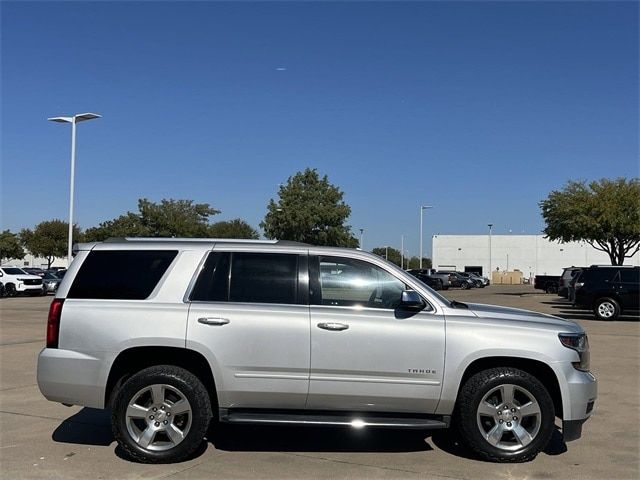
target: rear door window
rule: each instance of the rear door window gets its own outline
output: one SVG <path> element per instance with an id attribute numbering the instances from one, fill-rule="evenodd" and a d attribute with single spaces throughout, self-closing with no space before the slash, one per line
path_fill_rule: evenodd
<path id="1" fill-rule="evenodd" d="M 293 304 L 304 303 L 298 295 L 298 269 L 299 255 L 293 254 L 238 252 L 213 252 L 208 257 L 194 286 L 190 299 L 194 301 L 215 302 L 264 303 Z"/>
<path id="2" fill-rule="evenodd" d="M 618 270 L 611 268 L 595 268 L 587 270 L 587 274 L 583 276 L 586 281 L 595 282 L 608 282 L 612 281 L 617 274 Z"/>
<path id="3" fill-rule="evenodd" d="M 640 283 L 640 269 L 632 269 L 620 269 L 620 282 L 627 283 Z"/>
<path id="4" fill-rule="evenodd" d="M 146 299 L 152 292 L 177 254 L 177 250 L 115 250 L 113 251 L 94 251 L 90 252 L 80 268 L 68 293 L 68 298 L 100 299 L 117 299 L 140 300 Z"/>
<path id="5" fill-rule="evenodd" d="M 298 264 L 298 254 L 246 253 L 233 253 L 231 261 L 231 273 L 229 279 L 229 302 L 297 304 Z"/>

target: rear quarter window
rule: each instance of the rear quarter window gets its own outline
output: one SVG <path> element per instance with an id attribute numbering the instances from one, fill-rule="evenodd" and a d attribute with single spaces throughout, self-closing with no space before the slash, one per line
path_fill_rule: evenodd
<path id="1" fill-rule="evenodd" d="M 100 299 L 118 299 L 141 300 L 148 298 L 177 254 L 176 250 L 120 250 L 116 251 L 93 251 L 87 256 L 74 280 L 67 296 L 69 298 Z"/>

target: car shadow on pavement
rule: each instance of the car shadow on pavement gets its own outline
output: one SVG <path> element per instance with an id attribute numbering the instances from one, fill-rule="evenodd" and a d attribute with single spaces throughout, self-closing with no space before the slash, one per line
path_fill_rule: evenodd
<path id="1" fill-rule="evenodd" d="M 636 322 L 640 320 L 640 316 L 632 314 L 624 314 L 614 320 L 601 320 L 595 317 L 595 316 L 591 310 L 576 308 L 578 307 L 572 307 L 570 303 L 561 302 L 549 302 L 553 309 L 558 310 L 553 314 L 564 319 L 603 322 L 632 322 L 632 321 Z"/>
<path id="2" fill-rule="evenodd" d="M 186 461 L 200 456 L 206 451 L 208 442 L 218 450 L 234 452 L 330 452 L 363 453 L 401 453 L 434 451 L 428 442 L 429 438 L 438 449 L 454 456 L 479 461 L 479 457 L 462 443 L 453 429 L 430 431 L 416 430 L 372 429 L 361 429 L 317 427 L 228 425 L 214 422 L 208 432 L 207 439 Z M 88 408 L 84 408 L 65 420 L 56 428 L 52 435 L 54 442 L 98 446 L 109 446 L 115 441 L 110 426 L 110 411 Z M 556 426 L 551 440 L 543 452 L 548 455 L 558 455 L 566 452 L 567 448 L 560 431 Z M 119 447 L 115 447 L 115 453 L 118 457 L 129 460 Z"/>
<path id="3" fill-rule="evenodd" d="M 432 440 L 434 445 L 441 450 L 454 456 L 477 461 L 487 461 L 468 448 L 460 440 L 459 436 L 455 430 L 451 429 L 432 432 Z M 549 442 L 543 453 L 550 456 L 560 455 L 568 450 L 560 429 L 556 426 Z"/>
<path id="4" fill-rule="evenodd" d="M 248 451 L 323 452 L 407 452 L 429 451 L 433 448 L 425 441 L 431 432 L 411 430 L 373 429 L 362 429 L 317 427 L 272 426 L 228 425 L 216 423 L 212 427 L 208 439 L 218 451 Z"/>
<path id="5" fill-rule="evenodd" d="M 88 445 L 105 446 L 109 446 L 114 440 L 110 425 L 110 411 L 90 408 L 84 408 L 65 420 L 55 429 L 52 435 L 52 439 L 56 442 Z"/>

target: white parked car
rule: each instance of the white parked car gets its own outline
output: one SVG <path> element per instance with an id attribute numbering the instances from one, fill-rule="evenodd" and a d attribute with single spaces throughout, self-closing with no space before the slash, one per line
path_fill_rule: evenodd
<path id="1" fill-rule="evenodd" d="M 6 296 L 13 296 L 19 293 L 27 293 L 33 295 L 39 295 L 43 294 L 43 282 L 41 277 L 29 274 L 19 267 L 11 266 L 2 266 L 0 269 L 0 281 L 4 287 Z"/>

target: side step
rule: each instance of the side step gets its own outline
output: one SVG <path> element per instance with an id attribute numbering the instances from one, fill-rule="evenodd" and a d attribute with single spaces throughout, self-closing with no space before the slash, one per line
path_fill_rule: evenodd
<path id="1" fill-rule="evenodd" d="M 384 414 L 368 413 L 355 413 L 341 414 L 337 412 L 295 412 L 247 410 L 234 410 L 220 409 L 220 421 L 233 424 L 291 425 L 302 426 L 344 426 L 356 428 L 372 427 L 381 428 L 416 429 L 444 429 L 449 427 L 450 416 L 434 416 L 430 418 L 425 416 L 388 416 Z"/>

